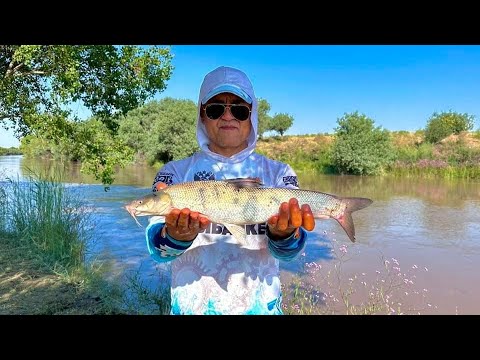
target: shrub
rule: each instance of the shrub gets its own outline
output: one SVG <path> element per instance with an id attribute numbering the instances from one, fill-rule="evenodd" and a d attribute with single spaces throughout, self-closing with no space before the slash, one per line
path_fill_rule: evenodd
<path id="1" fill-rule="evenodd" d="M 461 114 L 450 111 L 449 112 L 435 113 L 429 118 L 425 131 L 425 140 L 431 143 L 436 143 L 448 136 L 452 134 L 458 134 L 463 131 L 468 131 L 473 129 L 474 123 L 474 116 L 465 113 Z"/>
<path id="2" fill-rule="evenodd" d="M 334 165 L 340 173 L 347 173 L 361 175 L 372 175 L 381 173 L 384 169 L 394 158 L 394 152 L 391 139 L 389 132 L 378 127 L 374 127 L 374 121 L 362 114 L 355 112 L 350 114 L 346 114 L 341 118 L 337 120 L 338 126 L 335 130 L 335 140 L 333 146 L 332 160 Z"/>

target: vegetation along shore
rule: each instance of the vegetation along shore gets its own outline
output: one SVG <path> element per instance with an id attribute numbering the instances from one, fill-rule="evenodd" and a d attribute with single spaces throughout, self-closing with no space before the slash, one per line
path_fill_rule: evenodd
<path id="1" fill-rule="evenodd" d="M 0 127 L 13 130 L 20 142 L 19 148 L 0 148 L 0 155 L 22 155 L 33 159 L 41 157 L 80 163 L 82 172 L 92 175 L 108 189 L 114 182 L 118 168 L 133 163 L 145 163 L 158 169 L 161 164 L 189 156 L 196 151 L 195 126 L 197 119 L 197 104 L 192 100 L 168 98 L 146 102 L 165 89 L 174 71 L 170 48 L 161 46 L 65 45 L 0 45 L 0 68 L 4 70 L 0 90 Z M 163 293 L 147 290 L 135 273 L 127 279 L 105 280 L 108 264 L 86 261 L 92 223 L 88 213 L 82 212 L 81 197 L 73 198 L 59 179 L 36 177 L 26 184 L 11 179 L 0 184 L 0 314 L 165 314 L 169 310 Z M 257 151 L 290 164 L 297 171 L 310 171 L 327 174 L 349 174 L 361 176 L 418 176 L 475 179 L 480 178 L 480 129 L 476 128 L 474 115 L 452 111 L 435 112 L 427 119 L 420 119 L 418 131 L 390 131 L 377 125 L 373 119 L 359 111 L 343 114 L 337 120 L 337 126 L 329 134 L 285 135 L 295 120 L 291 114 L 281 113 L 270 114 L 271 106 L 265 98 L 258 98 L 259 123 Z M 375 300 L 361 308 L 346 307 L 346 313 L 388 313 L 392 310 L 379 300 L 388 295 L 383 291 L 375 294 Z M 293 294 L 286 293 L 285 298 L 297 306 L 292 313 L 314 313 L 319 309 L 299 304 L 299 289 L 305 288 L 300 282 Z M 82 103 L 92 116 L 81 120 L 75 110 Z M 310 119 L 315 123 L 324 119 Z"/>

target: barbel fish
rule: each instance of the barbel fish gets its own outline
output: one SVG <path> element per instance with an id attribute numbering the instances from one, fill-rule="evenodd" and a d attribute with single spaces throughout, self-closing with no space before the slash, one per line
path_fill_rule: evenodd
<path id="1" fill-rule="evenodd" d="M 196 181 L 174 184 L 135 200 L 124 207 L 137 222 L 136 216 L 165 216 L 174 208 L 182 209 L 186 208 L 204 215 L 212 222 L 223 224 L 239 241 L 245 241 L 246 235 L 244 225 L 265 223 L 273 215 L 278 214 L 280 203 L 288 202 L 290 198 L 296 198 L 300 204 L 309 204 L 315 219 L 331 218 L 336 220 L 341 226 L 351 241 L 355 243 L 355 231 L 352 213 L 368 206 L 372 203 L 372 199 L 357 197 L 343 197 L 312 190 L 281 188 L 263 187 L 258 179 L 243 179 L 237 179 L 214 181 Z"/>

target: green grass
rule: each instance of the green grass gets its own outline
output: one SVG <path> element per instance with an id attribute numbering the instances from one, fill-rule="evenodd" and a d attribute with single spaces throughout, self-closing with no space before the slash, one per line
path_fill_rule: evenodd
<path id="1" fill-rule="evenodd" d="M 74 269 L 80 267 L 84 263 L 87 244 L 89 240 L 88 231 L 89 214 L 84 209 L 78 199 L 66 192 L 63 184 L 54 179 L 44 180 L 31 177 L 29 182 L 23 182 L 10 180 L 10 191 L 6 203 L 6 210 L 10 216 L 10 226 L 9 230 L 20 242 L 37 248 L 39 252 L 44 254 L 46 258 L 52 265 L 66 269 Z"/>
<path id="2" fill-rule="evenodd" d="M 128 275 L 112 280 L 107 280 L 107 275 L 111 271 L 110 264 L 98 261 L 86 261 L 86 256 L 92 236 L 93 220 L 80 194 L 67 190 L 61 181 L 61 176 L 31 175 L 28 182 L 10 179 L 0 186 L 0 248 L 0 314 L 164 314 L 169 312 L 169 303 L 166 290 L 151 290 L 141 281 L 139 276 Z"/>
<path id="3" fill-rule="evenodd" d="M 427 167 L 420 167 L 413 165 L 409 165 L 405 166 L 398 166 L 391 169 L 387 174 L 400 177 L 435 178 L 435 177 L 449 179 L 480 179 L 480 166 L 465 166 Z"/>

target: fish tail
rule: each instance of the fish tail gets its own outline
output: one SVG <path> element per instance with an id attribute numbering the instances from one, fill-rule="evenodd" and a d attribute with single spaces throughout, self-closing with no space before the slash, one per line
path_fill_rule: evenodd
<path id="1" fill-rule="evenodd" d="M 370 199 L 364 198 L 353 197 L 349 198 L 342 198 L 342 200 L 346 205 L 344 213 L 338 217 L 334 217 L 344 230 L 351 241 L 355 243 L 355 229 L 353 220 L 352 215 L 353 212 L 364 208 L 370 205 L 373 201 Z"/>

